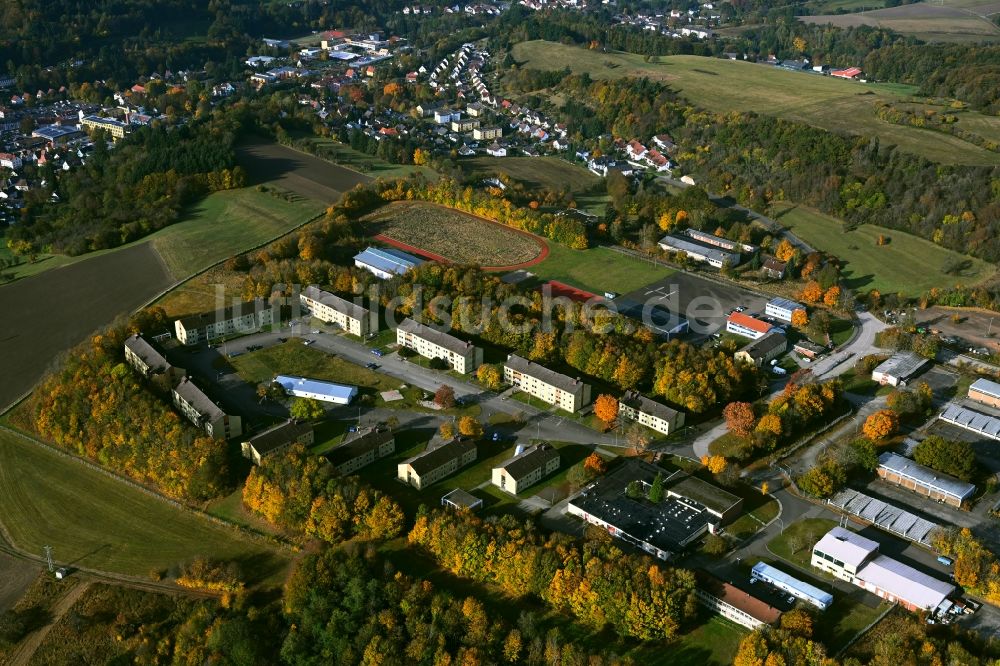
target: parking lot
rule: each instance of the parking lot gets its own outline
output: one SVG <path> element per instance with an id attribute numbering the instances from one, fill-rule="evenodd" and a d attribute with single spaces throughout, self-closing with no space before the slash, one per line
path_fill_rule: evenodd
<path id="1" fill-rule="evenodd" d="M 677 272 L 663 279 L 624 295 L 621 299 L 640 304 L 661 307 L 688 319 L 691 327 L 691 337 L 696 340 L 701 339 L 724 328 L 728 313 L 738 307 L 743 307 L 748 314 L 763 313 L 767 298 L 736 286 L 724 285 L 687 272 Z"/>

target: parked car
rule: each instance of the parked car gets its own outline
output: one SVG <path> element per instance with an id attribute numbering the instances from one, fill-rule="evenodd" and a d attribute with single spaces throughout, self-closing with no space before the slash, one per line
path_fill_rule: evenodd
<path id="1" fill-rule="evenodd" d="M 373 362 L 368 362 L 370 363 L 366 363 L 365 367 L 368 369 L 374 370 L 380 367 L 379 366 L 378 364 Z"/>
<path id="2" fill-rule="evenodd" d="M 377 357 L 381 357 L 384 355 L 382 351 L 378 349 L 373 349 L 372 348 L 371 353 Z"/>
<path id="3" fill-rule="evenodd" d="M 316 341 L 312 339 L 306 339 L 303 344 L 306 346 L 313 344 Z"/>
<path id="4" fill-rule="evenodd" d="M 954 561 L 950 558 L 944 555 L 937 557 L 937 561 L 942 564 L 946 566 L 952 566 Z"/>

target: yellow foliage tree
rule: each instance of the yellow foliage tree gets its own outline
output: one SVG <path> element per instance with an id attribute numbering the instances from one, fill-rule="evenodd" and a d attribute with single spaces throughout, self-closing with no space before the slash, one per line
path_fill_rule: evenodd
<path id="1" fill-rule="evenodd" d="M 610 426 L 617 418 L 619 406 L 618 400 L 612 396 L 607 394 L 602 394 L 596 399 L 594 407 L 595 415 L 605 423 Z"/>
<path id="2" fill-rule="evenodd" d="M 807 313 L 804 309 L 796 309 L 792 314 L 791 324 L 797 328 L 802 328 L 808 325 L 809 320 Z"/>
<path id="3" fill-rule="evenodd" d="M 823 297 L 824 304 L 831 307 L 836 306 L 839 302 L 841 292 L 841 288 L 835 284 L 827 290 Z"/>
<path id="4" fill-rule="evenodd" d="M 701 461 L 703 465 L 705 465 L 712 474 L 718 474 L 724 471 L 728 465 L 727 460 L 724 456 L 718 455 L 702 456 Z"/>
<path id="5" fill-rule="evenodd" d="M 862 430 L 865 436 L 874 441 L 880 441 L 890 436 L 896 432 L 899 424 L 899 418 L 895 411 L 886 409 L 877 411 L 867 417 L 863 426 Z"/>
<path id="6" fill-rule="evenodd" d="M 779 261 L 786 262 L 794 256 L 795 252 L 795 248 L 789 240 L 782 239 L 775 250 L 775 256 Z"/>
<path id="7" fill-rule="evenodd" d="M 800 293 L 800 297 L 808 303 L 817 303 L 823 296 L 823 290 L 817 281 L 809 281 Z"/>
<path id="8" fill-rule="evenodd" d="M 458 430 L 461 435 L 468 437 L 480 437 L 483 433 L 483 428 L 480 422 L 472 416 L 462 416 L 458 422 Z"/>

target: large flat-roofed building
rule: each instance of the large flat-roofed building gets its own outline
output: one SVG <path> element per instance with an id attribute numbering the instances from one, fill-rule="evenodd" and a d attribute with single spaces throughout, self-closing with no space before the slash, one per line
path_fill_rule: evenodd
<path id="1" fill-rule="evenodd" d="M 371 313 L 368 309 L 314 286 L 308 286 L 300 294 L 300 303 L 310 311 L 313 316 L 324 322 L 335 324 L 350 334 L 360 337 L 366 337 L 370 331 L 372 322 Z"/>
<path id="2" fill-rule="evenodd" d="M 44 139 L 54 145 L 58 145 L 65 144 L 85 136 L 83 131 L 72 125 L 45 125 L 37 128 L 33 131 L 31 136 Z"/>
<path id="3" fill-rule="evenodd" d="M 939 415 L 940 420 L 975 433 L 983 437 L 995 440 L 1000 440 L 1000 419 L 971 409 L 966 408 L 954 403 L 948 403 Z"/>
<path id="4" fill-rule="evenodd" d="M 515 495 L 558 470 L 560 465 L 560 456 L 558 450 L 546 444 L 540 444 L 525 448 L 492 469 L 492 484 L 504 491 Z"/>
<path id="5" fill-rule="evenodd" d="M 409 270 L 425 262 L 417 257 L 395 249 L 369 247 L 354 257 L 355 266 L 367 270 L 383 280 L 398 275 L 404 274 Z"/>
<path id="6" fill-rule="evenodd" d="M 618 413 L 620 417 L 624 417 L 641 424 L 665 435 L 670 435 L 678 428 L 683 426 L 685 416 L 683 412 L 671 408 L 644 396 L 637 391 L 627 391 L 618 401 L 619 408 Z"/>
<path id="7" fill-rule="evenodd" d="M 765 306 L 765 315 L 773 317 L 790 323 L 795 312 L 799 310 L 805 312 L 805 306 L 785 298 L 777 297 L 768 302 Z"/>
<path id="8" fill-rule="evenodd" d="M 250 334 L 274 323 L 274 310 L 264 299 L 257 299 L 253 301 L 243 302 L 217 311 L 190 316 L 175 321 L 175 336 L 183 345 L 192 345 L 218 338 L 238 334 Z"/>
<path id="9" fill-rule="evenodd" d="M 158 375 L 163 375 L 172 384 L 185 375 L 183 370 L 171 365 L 161 353 L 141 335 L 135 334 L 126 339 L 124 346 L 125 359 L 132 367 L 144 377 L 148 378 Z"/>
<path id="10" fill-rule="evenodd" d="M 1000 383 L 995 382 L 987 379 L 980 378 L 971 384 L 968 390 L 968 398 L 995 408 L 1000 408 Z"/>
<path id="11" fill-rule="evenodd" d="M 886 452 L 880 455 L 877 471 L 880 478 L 888 482 L 908 489 L 934 500 L 959 507 L 974 495 L 976 487 L 944 473 L 938 472 L 892 452 Z"/>
<path id="12" fill-rule="evenodd" d="M 312 445 L 315 437 L 313 426 L 308 423 L 289 420 L 271 427 L 241 442 L 241 452 L 244 457 L 259 465 L 265 457 L 279 452 L 295 443 L 307 446 Z"/>
<path id="13" fill-rule="evenodd" d="M 752 630 L 777 623 L 783 613 L 782 609 L 775 606 L 769 601 L 759 598 L 756 591 L 752 593 L 731 583 L 723 581 L 704 571 L 698 570 L 697 574 L 696 598 L 701 605 L 731 621 Z"/>
<path id="14" fill-rule="evenodd" d="M 914 376 L 930 361 L 911 351 L 898 351 L 875 368 L 872 373 L 872 380 L 882 385 L 905 386 L 907 380 Z"/>
<path id="15" fill-rule="evenodd" d="M 510 355 L 504 366 L 504 381 L 531 395 L 574 414 L 591 401 L 591 386 L 582 381 L 554 371 L 516 355 Z"/>
<path id="16" fill-rule="evenodd" d="M 717 513 L 721 506 L 717 504 L 712 510 L 696 499 L 681 494 L 674 481 L 686 475 L 677 471 L 672 477 L 655 465 L 634 458 L 623 461 L 611 471 L 590 484 L 569 500 L 567 512 L 606 530 L 612 535 L 636 546 L 662 560 L 668 560 L 709 531 L 713 531 L 721 523 Z M 649 491 L 658 474 L 664 479 L 665 494 L 662 502 L 652 503 L 647 499 Z M 630 497 L 628 493 L 630 486 L 639 491 L 635 497 Z"/>
<path id="17" fill-rule="evenodd" d="M 671 475 L 669 482 L 664 484 L 667 496 L 676 498 L 683 501 L 692 501 L 702 506 L 714 518 L 709 530 L 714 532 L 716 526 L 723 526 L 735 520 L 742 513 L 743 500 L 739 497 L 712 484 L 695 477 L 682 474 Z"/>
<path id="18" fill-rule="evenodd" d="M 113 118 L 106 118 L 93 115 L 81 117 L 80 126 L 90 129 L 102 129 L 115 139 L 119 139 L 124 138 L 130 128 L 128 124 Z"/>
<path id="19" fill-rule="evenodd" d="M 341 445 L 326 453 L 327 457 L 339 473 L 346 476 L 354 473 L 368 465 L 395 452 L 395 437 L 393 432 L 386 428 L 377 428 L 362 432 L 358 432 L 345 439 Z"/>
<path id="20" fill-rule="evenodd" d="M 216 439 L 228 439 L 242 435 L 242 425 L 240 416 L 227 414 L 198 387 L 185 377 L 172 391 L 173 403 L 178 410 L 197 427 L 201 429 L 208 435 Z"/>
<path id="21" fill-rule="evenodd" d="M 446 362 L 449 367 L 459 373 L 467 374 L 473 371 L 482 364 L 483 350 L 470 343 L 444 332 L 419 323 L 407 317 L 397 326 L 397 345 L 412 350 L 421 356 L 430 359 L 439 358 Z"/>
<path id="22" fill-rule="evenodd" d="M 476 442 L 471 440 L 456 439 L 427 450 L 397 465 L 397 478 L 419 490 L 427 487 L 475 461 L 479 452 Z"/>
<path id="23" fill-rule="evenodd" d="M 659 338 L 669 340 L 689 332 L 690 328 L 689 320 L 666 307 L 652 302 L 642 304 L 623 297 L 614 300 L 619 313 L 639 321 Z"/>
<path id="24" fill-rule="evenodd" d="M 734 353 L 734 358 L 739 361 L 760 367 L 781 356 L 787 349 L 787 340 L 785 336 L 780 330 L 774 329 L 763 336 L 754 340 Z"/>
<path id="25" fill-rule="evenodd" d="M 753 567 L 751 575 L 753 579 L 762 581 L 775 587 L 822 610 L 826 610 L 833 602 L 833 595 L 796 578 L 774 567 L 763 562 L 759 562 Z"/>
<path id="26" fill-rule="evenodd" d="M 689 237 L 670 234 L 660 239 L 659 244 L 660 248 L 666 251 L 683 252 L 693 260 L 707 263 L 712 266 L 718 268 L 725 266 L 735 266 L 739 264 L 740 258 L 739 252 L 729 251 L 716 246 L 698 242 Z"/>
<path id="27" fill-rule="evenodd" d="M 357 395 L 358 391 L 357 386 L 345 385 L 303 377 L 284 375 L 276 375 L 273 381 L 281 386 L 287 394 L 295 397 L 306 398 L 342 405 L 350 404 Z"/>
<path id="28" fill-rule="evenodd" d="M 727 239 L 705 231 L 689 228 L 682 233 L 698 242 L 717 247 L 734 253 L 745 252 L 751 254 L 756 252 L 758 248 L 751 244 Z"/>
<path id="29" fill-rule="evenodd" d="M 776 328 L 775 326 L 756 318 L 741 312 L 733 312 L 727 317 L 726 324 L 726 331 L 730 333 L 755 340 L 764 336 Z"/>
<path id="30" fill-rule="evenodd" d="M 936 611 L 955 590 L 954 585 L 923 573 L 903 563 L 878 553 L 879 544 L 842 527 L 833 527 L 813 548 L 811 562 L 813 566 L 875 594 L 888 601 L 899 604 L 912 611 Z"/>

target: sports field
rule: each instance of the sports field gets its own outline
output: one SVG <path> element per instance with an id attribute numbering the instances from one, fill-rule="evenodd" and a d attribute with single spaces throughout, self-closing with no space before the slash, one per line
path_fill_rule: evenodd
<path id="1" fill-rule="evenodd" d="M 485 156 L 461 160 L 459 163 L 467 175 L 486 178 L 503 174 L 520 183 L 529 191 L 545 189 L 557 191 L 565 189 L 575 193 L 585 191 L 599 183 L 601 178 L 585 168 L 556 157 L 514 157 L 498 158 Z"/>
<path id="2" fill-rule="evenodd" d="M 241 562 L 245 573 L 255 582 L 276 578 L 288 563 L 285 556 L 270 548 L 243 540 L 235 533 L 188 512 L 180 510 L 81 464 L 23 440 L 7 431 L 0 431 L 0 521 L 20 548 L 41 555 L 46 544 L 52 546 L 54 558 L 61 564 L 143 577 L 155 570 L 165 570 L 199 555 Z"/>
<path id="3" fill-rule="evenodd" d="M 528 269 L 543 281 L 554 280 L 600 295 L 607 291 L 623 294 L 638 289 L 672 274 L 673 270 L 613 251 L 604 247 L 597 247 L 584 250 L 574 250 L 552 243 L 549 256 L 542 262 Z"/>
<path id="4" fill-rule="evenodd" d="M 970 285 L 984 281 L 995 273 L 995 268 L 987 263 L 938 246 L 931 242 L 913 235 L 872 225 L 863 225 L 852 231 L 846 231 L 842 221 L 803 206 L 779 206 L 773 217 L 811 245 L 835 255 L 845 262 L 843 271 L 847 285 L 853 289 L 864 291 L 874 288 L 883 293 L 899 292 L 914 297 L 934 287 L 946 287 L 958 283 Z M 948 261 L 965 261 L 969 264 L 956 275 L 945 274 L 941 269 Z M 879 246 L 876 241 L 881 233 L 891 240 L 886 246 Z"/>
<path id="5" fill-rule="evenodd" d="M 454 209 L 425 202 L 399 202 L 387 205 L 364 218 L 370 232 L 428 252 L 453 262 L 492 267 L 512 266 L 532 261 L 546 251 L 546 243 L 541 239 Z"/>
<path id="6" fill-rule="evenodd" d="M 844 7 L 859 10 L 866 7 L 870 10 L 847 14 L 826 14 L 799 17 L 804 22 L 821 25 L 832 25 L 842 28 L 865 26 L 881 27 L 929 41 L 949 42 L 954 41 L 1000 41 L 1000 28 L 990 19 L 1000 13 L 1000 3 L 995 0 L 936 0 L 932 2 L 921 2 L 871 11 L 872 5 L 856 5 Z"/>
<path id="7" fill-rule="evenodd" d="M 587 72 L 594 78 L 612 78 L 642 76 L 663 81 L 680 92 L 694 104 L 716 112 L 752 111 L 806 123 L 825 129 L 850 134 L 875 135 L 883 141 L 937 162 L 982 165 L 1000 164 L 1000 156 L 956 137 L 936 131 L 886 123 L 875 117 L 875 101 L 897 101 L 907 90 L 899 87 L 865 84 L 802 72 L 792 72 L 766 65 L 694 56 L 663 56 L 644 62 L 644 56 L 619 52 L 603 53 L 548 41 L 530 41 L 516 44 L 512 55 L 522 66 L 545 70 L 570 68 L 573 72 Z M 982 114 L 970 113 L 962 116 L 972 121 Z"/>

